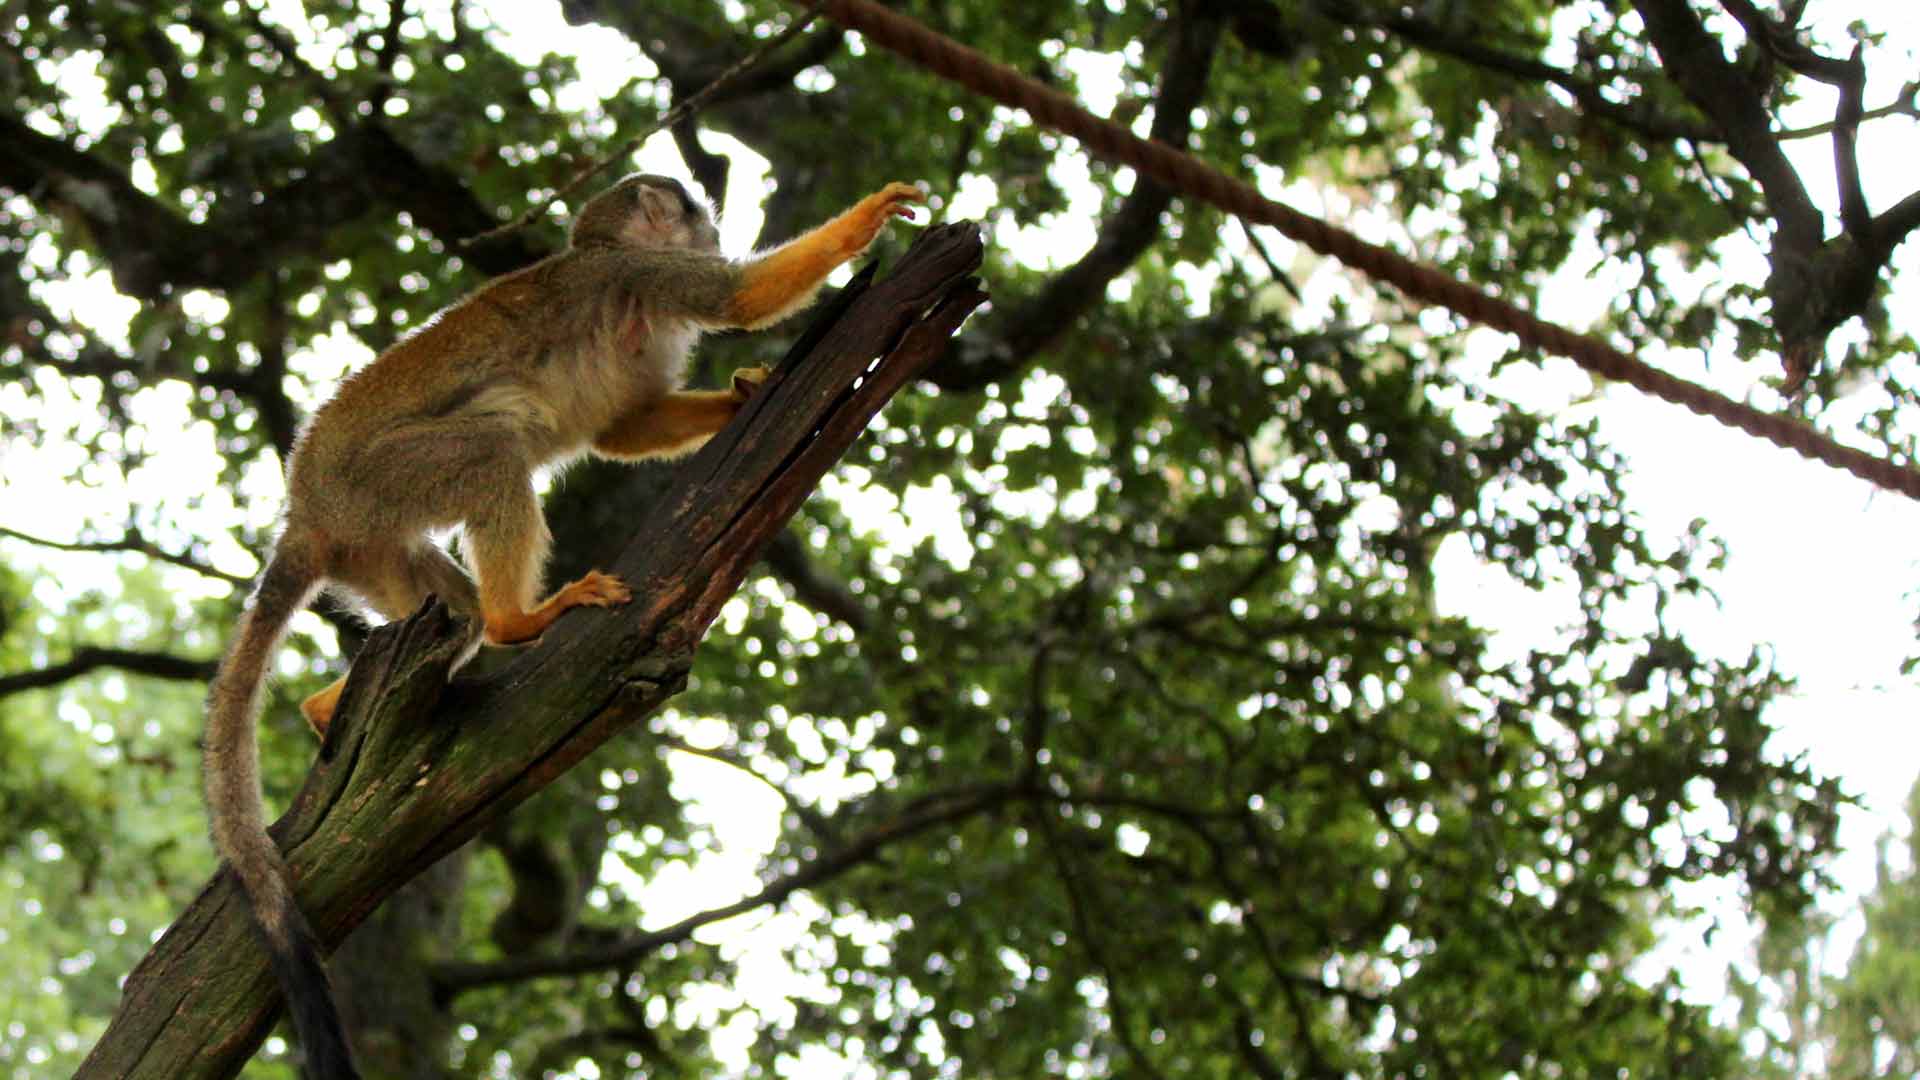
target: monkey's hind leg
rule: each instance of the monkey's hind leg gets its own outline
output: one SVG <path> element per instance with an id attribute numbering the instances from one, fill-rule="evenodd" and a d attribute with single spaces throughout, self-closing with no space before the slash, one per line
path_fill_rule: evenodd
<path id="1" fill-rule="evenodd" d="M 541 582 L 550 538 L 535 494 L 527 479 L 495 478 L 498 487 L 487 493 L 485 505 L 467 519 L 465 530 L 467 554 L 478 576 L 478 604 L 485 642 L 496 647 L 534 642 L 564 611 L 581 606 L 609 607 L 627 603 L 632 594 L 618 577 L 594 570 L 536 604 L 533 599 Z"/>
<path id="2" fill-rule="evenodd" d="M 725 427 L 770 373 L 763 366 L 734 371 L 731 389 L 720 391 L 678 391 L 621 415 L 593 441 L 592 450 L 602 456 L 627 461 L 677 457 L 692 452 Z"/>
<path id="3" fill-rule="evenodd" d="M 324 689 L 310 696 L 302 702 L 300 709 L 316 738 L 324 740 L 332 718 L 347 680 L 347 676 L 343 675 Z"/>
<path id="4" fill-rule="evenodd" d="M 432 542 L 423 539 L 403 549 L 386 549 L 348 561 L 336 571 L 340 583 L 353 591 L 383 617 L 393 622 L 411 615 L 430 594 L 438 597 L 455 613 L 477 623 L 480 613 L 476 585 L 457 561 Z M 303 702 L 300 709 L 316 736 L 324 739 L 347 679 L 345 675 Z"/>

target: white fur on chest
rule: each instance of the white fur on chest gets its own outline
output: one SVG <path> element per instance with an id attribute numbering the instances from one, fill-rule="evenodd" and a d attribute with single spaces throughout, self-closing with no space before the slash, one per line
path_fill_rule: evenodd
<path id="1" fill-rule="evenodd" d="M 567 457 L 582 451 L 619 416 L 652 404 L 681 387 L 692 351 L 700 335 L 699 328 L 680 318 L 650 316 L 609 321 L 571 350 L 554 350 L 536 370 L 532 396 L 545 400 L 547 416 L 539 418 L 554 442 L 544 448 L 548 456 Z"/>

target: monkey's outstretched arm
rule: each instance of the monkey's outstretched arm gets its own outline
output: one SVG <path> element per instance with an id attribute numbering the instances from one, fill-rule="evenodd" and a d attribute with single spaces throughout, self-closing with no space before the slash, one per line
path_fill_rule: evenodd
<path id="1" fill-rule="evenodd" d="M 912 219 L 912 211 L 904 204 L 924 202 L 925 195 L 909 184 L 892 183 L 821 226 L 777 248 L 736 265 L 736 284 L 720 316 L 723 325 L 751 329 L 765 327 L 807 304 L 833 269 L 862 253 L 892 217 Z"/>

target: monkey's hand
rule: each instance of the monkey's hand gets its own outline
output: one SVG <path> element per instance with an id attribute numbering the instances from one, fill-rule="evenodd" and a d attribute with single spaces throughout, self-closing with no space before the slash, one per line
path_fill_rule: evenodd
<path id="1" fill-rule="evenodd" d="M 731 398 L 737 403 L 743 403 L 751 397 L 770 376 L 771 372 L 764 365 L 734 370 L 731 381 Z"/>
<path id="2" fill-rule="evenodd" d="M 913 219 L 913 211 L 905 204 L 925 202 L 926 196 L 915 186 L 896 182 L 865 198 L 835 218 L 783 246 L 739 265 L 734 290 L 723 307 L 708 317 L 713 325 L 756 329 L 771 324 L 806 303 L 835 268 L 862 253 L 893 218 Z"/>
<path id="3" fill-rule="evenodd" d="M 852 255 L 866 249 L 890 220 L 897 217 L 910 221 L 914 219 L 914 212 L 906 203 L 925 203 L 926 195 L 915 186 L 899 182 L 893 182 L 858 203 L 840 219 L 847 224 L 844 238 Z"/>

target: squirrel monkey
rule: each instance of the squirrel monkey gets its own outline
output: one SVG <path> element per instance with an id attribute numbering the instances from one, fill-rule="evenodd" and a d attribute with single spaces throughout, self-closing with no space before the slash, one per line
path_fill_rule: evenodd
<path id="1" fill-rule="evenodd" d="M 807 304 L 832 269 L 863 252 L 890 219 L 914 217 L 907 204 L 925 200 L 912 185 L 891 183 L 825 224 L 778 248 L 737 262 L 720 255 L 712 214 L 672 178 L 632 174 L 586 203 L 573 222 L 568 250 L 485 285 L 348 377 L 303 429 L 289 461 L 284 526 L 211 688 L 203 765 L 214 845 L 239 877 L 283 988 L 311 1078 L 357 1077 L 312 929 L 293 898 L 286 863 L 266 830 L 255 726 L 266 669 L 290 619 L 324 586 L 346 591 L 389 620 L 403 618 L 433 594 L 478 624 L 482 641 L 498 646 L 532 642 L 571 607 L 623 605 L 631 595 L 620 579 L 596 570 L 538 601 L 550 537 L 532 483 L 537 468 L 589 452 L 625 461 L 687 454 L 726 425 L 767 374 L 763 367 L 737 371 L 726 391 L 679 390 L 689 354 L 703 330 L 765 327 Z M 315 733 L 324 736 L 345 678 L 301 706 Z M 428 534 L 458 524 L 471 577 Z"/>

